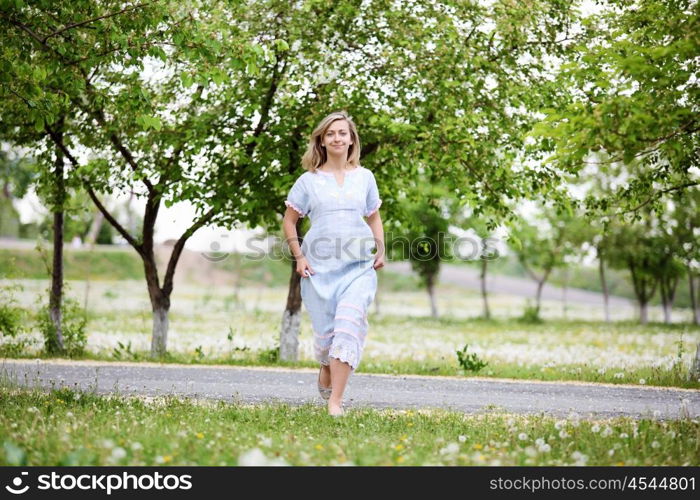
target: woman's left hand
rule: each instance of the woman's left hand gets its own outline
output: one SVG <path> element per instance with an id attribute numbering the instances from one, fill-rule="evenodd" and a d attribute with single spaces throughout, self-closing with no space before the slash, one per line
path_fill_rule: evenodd
<path id="1" fill-rule="evenodd" d="M 383 255 L 379 255 L 375 257 L 375 258 L 373 266 L 375 270 L 382 268 L 385 264 L 384 256 Z"/>

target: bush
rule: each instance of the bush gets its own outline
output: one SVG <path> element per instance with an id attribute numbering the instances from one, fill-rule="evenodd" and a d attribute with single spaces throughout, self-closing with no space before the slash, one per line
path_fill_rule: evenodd
<path id="1" fill-rule="evenodd" d="M 257 352 L 258 360 L 259 362 L 268 363 L 277 363 L 279 360 L 279 345 L 269 349 L 263 350 Z"/>
<path id="2" fill-rule="evenodd" d="M 478 372 L 483 368 L 488 365 L 488 363 L 480 359 L 476 353 L 467 353 L 468 349 L 468 344 L 465 344 L 464 348 L 461 351 L 457 350 L 456 352 L 460 366 L 465 370 L 468 371 Z"/>
<path id="3" fill-rule="evenodd" d="M 539 313 L 539 307 L 534 306 L 528 301 L 522 315 L 518 320 L 523 323 L 531 324 L 535 324 L 542 323 L 543 321 Z"/>
<path id="4" fill-rule="evenodd" d="M 137 361 L 141 359 L 140 355 L 132 350 L 131 340 L 126 345 L 120 341 L 117 342 L 117 347 L 113 348 L 112 357 L 117 360 L 130 360 Z"/>
<path id="5" fill-rule="evenodd" d="M 24 331 L 25 310 L 18 306 L 14 295 L 14 291 L 23 289 L 20 285 L 12 285 L 0 288 L 0 354 L 8 356 L 16 356 L 22 353 L 27 346 L 27 340 L 22 338 Z"/>
<path id="6" fill-rule="evenodd" d="M 79 356 L 84 353 L 87 340 L 86 330 L 87 318 L 86 313 L 76 300 L 67 297 L 63 299 L 62 312 L 62 329 L 64 345 L 64 350 L 61 350 L 58 344 L 55 326 L 51 319 L 49 307 L 45 306 L 40 309 L 37 318 L 37 326 L 44 339 L 44 348 L 47 354 L 64 354 L 70 357 Z"/>

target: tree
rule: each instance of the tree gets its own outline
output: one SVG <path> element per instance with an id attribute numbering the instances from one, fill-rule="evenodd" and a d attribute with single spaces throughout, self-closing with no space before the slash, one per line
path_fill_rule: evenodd
<path id="1" fill-rule="evenodd" d="M 408 191 L 417 174 L 418 158 L 458 189 L 473 186 L 462 201 L 478 202 L 484 209 L 503 210 L 503 198 L 521 196 L 530 182 L 528 175 L 516 176 L 509 169 L 524 134 L 536 117 L 529 111 L 543 103 L 535 89 L 552 91 L 546 72 L 546 56 L 568 50 L 561 37 L 570 25 L 572 2 L 536 1 L 526 6 L 505 1 L 486 6 L 474 4 L 447 5 L 440 2 L 427 6 L 380 1 L 362 8 L 359 1 L 311 2 L 263 1 L 245 5 L 157 0 L 140 4 L 84 1 L 48 5 L 38 0 L 11 5 L 3 12 L 2 113 L 4 134 L 23 135 L 24 143 L 45 149 L 48 140 L 60 148 L 98 209 L 142 258 L 154 316 L 152 354 L 165 353 L 173 277 L 182 248 L 192 233 L 205 224 L 279 224 L 283 199 L 297 171 L 305 133 L 331 109 L 348 108 L 357 121 L 365 124 L 363 157 L 382 185 L 395 184 L 395 191 L 382 190 L 386 208 L 395 207 L 400 190 Z M 153 229 L 161 205 L 185 200 L 196 205 L 197 219 L 177 241 L 161 283 L 153 256 Z M 130 234 L 103 205 L 101 193 L 131 189 L 146 201 L 142 234 Z M 65 117 L 62 137 L 54 128 L 59 116 Z M 476 139 L 470 131 L 480 126 L 486 131 Z M 293 313 L 299 301 L 288 299 L 288 310 Z M 290 299 L 299 282 L 290 278 Z M 25 136 L 31 130 L 40 137 Z"/>
<path id="2" fill-rule="evenodd" d="M 411 205 L 407 210 L 412 220 L 407 237 L 410 243 L 408 256 L 413 270 L 418 274 L 429 295 L 432 317 L 437 318 L 438 314 L 437 302 L 435 294 L 435 289 L 438 279 L 441 261 L 451 257 L 448 241 L 448 229 L 449 223 L 442 213 L 438 198 L 430 197 L 423 202 Z"/>
<path id="3" fill-rule="evenodd" d="M 684 190 L 700 183 L 696 172 L 700 150 L 700 123 L 697 112 L 699 95 L 694 80 L 700 68 L 700 60 L 697 56 L 700 46 L 697 2 L 690 0 L 625 0 L 609 3 L 598 13 L 582 20 L 582 42 L 576 46 L 575 57 L 563 65 L 555 83 L 569 96 L 556 102 L 546 112 L 546 117 L 534 130 L 534 136 L 541 139 L 535 151 L 552 150 L 545 171 L 578 173 L 589 163 L 621 163 L 641 166 L 609 195 L 596 200 L 599 209 L 636 212 L 648 205 L 661 208 L 659 204 L 664 194 Z M 609 156 L 601 162 L 589 160 L 592 152 Z"/>
<path id="4" fill-rule="evenodd" d="M 265 51 L 249 32 L 227 24 L 229 17 L 243 17 L 243 7 L 202 11 L 174 2 L 156 1 L 124 6 L 116 2 L 87 1 L 47 5 L 41 1 L 13 5 L 1 15 L 7 50 L 3 54 L 3 134 L 35 148 L 48 150 L 47 143 L 52 143 L 57 170 L 65 159 L 72 167 L 71 178 L 78 179 L 107 221 L 141 256 L 154 315 L 151 354 L 164 355 L 167 347 L 168 313 L 175 269 L 185 243 L 197 229 L 211 222 L 232 223 L 241 197 L 231 197 L 231 190 L 253 176 L 237 158 L 250 159 L 255 151 L 255 133 L 264 122 L 250 130 L 251 115 L 267 91 L 263 85 L 245 87 L 230 83 L 221 94 L 217 89 L 227 78 L 227 70 L 242 75 L 257 73 L 257 63 L 264 58 L 274 58 L 278 70 L 284 66 L 285 41 L 272 39 Z M 155 263 L 153 233 L 160 206 L 188 199 L 197 208 L 197 218 L 175 243 L 162 283 Z M 101 200 L 101 192 L 126 190 L 138 186 L 136 196 L 146 198 L 142 234 L 132 234 L 121 225 Z M 245 102 L 247 107 L 237 108 L 239 124 L 221 111 L 228 102 Z M 235 135 L 229 138 L 228 126 L 235 126 Z M 87 160 L 77 151 L 90 150 Z M 273 83 L 280 77 L 280 71 L 271 75 Z M 237 95 L 243 87 L 250 89 L 246 95 Z M 212 137 L 211 130 L 219 130 L 218 136 Z M 64 176 L 56 175 L 56 186 Z"/>
<path id="5" fill-rule="evenodd" d="M 451 224 L 457 229 L 450 227 L 451 231 L 456 233 L 458 243 L 456 247 L 458 257 L 468 260 L 478 259 L 480 267 L 479 277 L 483 308 L 482 317 L 487 320 L 491 318 L 491 314 L 488 299 L 487 280 L 488 262 L 499 257 L 499 250 L 492 232 L 489 228 L 489 222 L 486 218 L 474 216 L 473 211 L 469 209 L 460 211 L 451 205 L 449 211 L 453 214 L 450 219 Z M 463 231 L 472 232 L 463 242 Z"/>
<path id="6" fill-rule="evenodd" d="M 616 268 L 625 268 L 629 270 L 635 294 L 639 306 L 640 324 L 648 324 L 648 305 L 655 292 L 658 285 L 657 269 L 661 260 L 653 240 L 654 236 L 650 234 L 651 222 L 648 218 L 642 223 L 618 223 L 609 227 L 611 242 L 610 249 L 606 255 L 610 265 Z"/>
<path id="7" fill-rule="evenodd" d="M 537 284 L 534 308 L 532 310 L 532 317 L 539 319 L 540 314 L 542 290 L 551 273 L 555 268 L 564 267 L 567 263 L 567 258 L 576 254 L 580 249 L 585 237 L 584 229 L 586 225 L 585 219 L 575 216 L 573 212 L 560 212 L 554 207 L 544 207 L 543 212 L 533 221 L 522 219 L 516 225 L 512 233 L 515 240 L 514 250 L 520 263 L 528 274 Z"/>

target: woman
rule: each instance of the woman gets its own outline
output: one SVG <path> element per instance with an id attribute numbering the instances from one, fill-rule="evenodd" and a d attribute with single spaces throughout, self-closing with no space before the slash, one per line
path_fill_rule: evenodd
<path id="1" fill-rule="evenodd" d="M 301 277 L 301 295 L 312 322 L 315 356 L 321 365 L 317 386 L 321 395 L 327 401 L 329 415 L 336 416 L 343 415 L 342 398 L 349 377 L 360 362 L 368 329 L 367 312 L 376 292 L 377 282 L 376 270 L 384 267 L 384 238 L 382 222 L 378 210 L 381 204 L 376 182 L 372 172 L 359 165 L 360 141 L 355 124 L 345 112 L 336 112 L 325 117 L 312 133 L 307 150 L 302 159 L 302 165 L 307 171 L 296 180 L 287 197 L 283 229 L 292 254 L 296 260 L 296 271 Z M 299 218 L 310 215 L 312 225 L 300 246 L 297 239 L 296 224 Z"/>

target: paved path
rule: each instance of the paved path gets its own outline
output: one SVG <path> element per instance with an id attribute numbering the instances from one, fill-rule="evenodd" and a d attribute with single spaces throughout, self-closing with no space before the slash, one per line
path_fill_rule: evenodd
<path id="1" fill-rule="evenodd" d="M 700 416 L 700 390 L 673 389 L 580 383 L 557 383 L 478 378 L 401 376 L 354 374 L 346 391 L 346 407 L 397 408 L 442 408 L 471 413 L 493 410 L 517 413 L 544 413 L 562 417 L 573 411 L 584 417 L 630 416 L 669 419 Z M 24 386 L 64 386 L 106 393 L 134 394 L 152 396 L 170 394 L 245 403 L 282 402 L 297 405 L 307 403 L 322 404 L 316 389 L 317 370 L 215 366 L 162 365 L 154 363 L 20 360 L 2 359 L 0 363 L 0 375 Z"/>

